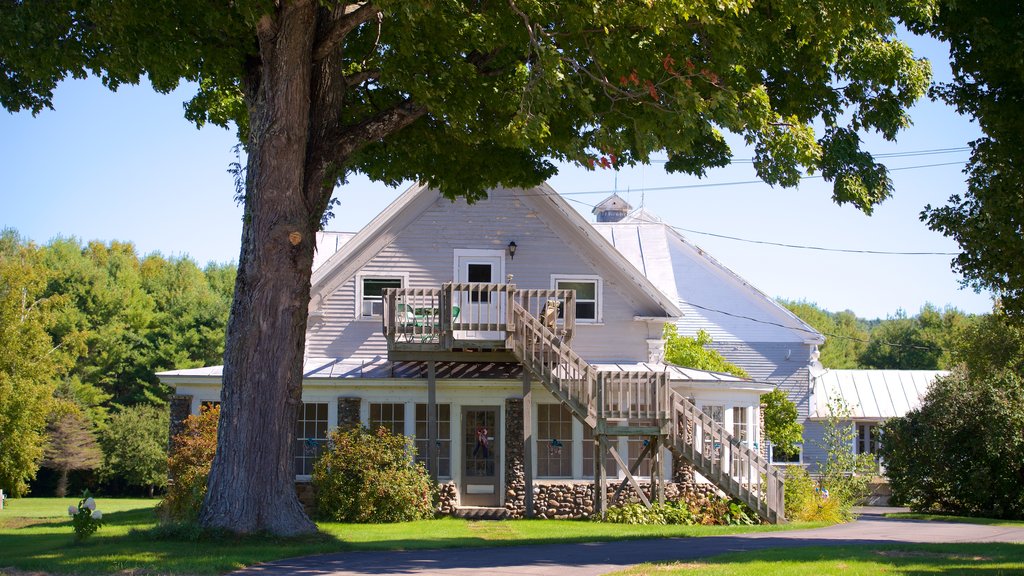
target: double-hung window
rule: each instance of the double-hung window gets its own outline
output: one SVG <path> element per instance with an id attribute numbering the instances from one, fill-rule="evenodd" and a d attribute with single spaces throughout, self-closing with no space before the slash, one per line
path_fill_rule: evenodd
<path id="1" fill-rule="evenodd" d="M 601 278 L 596 276 L 570 275 L 552 276 L 552 287 L 556 289 L 575 291 L 575 303 L 576 321 L 584 323 L 597 323 L 601 321 L 601 297 L 602 285 Z M 564 310 L 560 307 L 559 314 L 560 318 L 564 317 Z"/>
<path id="2" fill-rule="evenodd" d="M 358 280 L 360 313 L 360 318 L 382 318 L 384 308 L 383 295 L 383 290 L 387 288 L 402 288 L 403 282 L 402 278 L 373 276 L 361 276 Z"/>

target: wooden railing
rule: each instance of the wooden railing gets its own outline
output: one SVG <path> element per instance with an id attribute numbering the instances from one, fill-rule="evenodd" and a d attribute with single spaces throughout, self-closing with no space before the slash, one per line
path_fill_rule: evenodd
<path id="1" fill-rule="evenodd" d="M 659 425 L 669 419 L 671 406 L 669 395 L 671 391 L 666 373 L 646 371 L 603 371 L 597 373 L 598 409 L 598 418 L 608 420 L 624 420 L 636 423 L 651 425 Z"/>
<path id="2" fill-rule="evenodd" d="M 575 293 L 571 290 L 519 290 L 512 284 L 454 283 L 448 282 L 437 288 L 416 288 L 384 289 L 383 332 L 390 345 L 450 347 L 457 341 L 486 340 L 505 340 L 511 328 L 511 303 L 515 302 L 535 316 L 550 320 L 549 327 L 557 336 L 567 342 L 571 341 L 575 328 Z"/>
<path id="3" fill-rule="evenodd" d="M 740 499 L 760 516 L 773 523 L 784 522 L 784 475 L 757 452 L 739 441 L 722 426 L 697 408 L 693 403 L 676 392 L 672 392 L 672 424 L 674 428 L 669 446 L 675 454 L 691 464 L 695 470 L 732 497 Z"/>
<path id="4" fill-rule="evenodd" d="M 384 331 L 390 345 L 401 344 L 411 348 L 432 346 L 444 349 L 476 339 L 504 340 L 504 346 L 560 401 L 580 420 L 595 429 L 611 420 L 633 423 L 650 428 L 656 426 L 673 453 L 730 496 L 742 501 L 763 518 L 775 523 L 784 521 L 784 486 L 782 474 L 755 451 L 746 446 L 680 394 L 672 391 L 666 373 L 643 371 L 598 371 L 569 346 L 575 325 L 575 297 L 571 290 L 518 290 L 511 284 L 446 283 L 439 289 L 385 289 Z"/>
<path id="5" fill-rule="evenodd" d="M 595 397 L 597 378 L 597 370 L 583 359 L 555 332 L 547 328 L 544 323 L 517 302 L 512 305 L 513 330 L 512 349 L 515 355 L 534 376 L 541 380 L 553 395 L 568 406 L 580 419 L 592 427 L 596 426 L 597 416 Z"/>

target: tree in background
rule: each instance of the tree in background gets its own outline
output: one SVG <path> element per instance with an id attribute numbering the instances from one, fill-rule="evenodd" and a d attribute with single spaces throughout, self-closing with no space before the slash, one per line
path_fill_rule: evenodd
<path id="1" fill-rule="evenodd" d="M 1000 297 L 1008 316 L 1019 321 L 1024 315 L 1024 215 L 1021 205 L 1024 192 L 1024 60 L 1020 56 L 1024 49 L 1024 37 L 1019 33 L 1024 25 L 1024 16 L 1017 1 L 965 2 L 941 0 L 936 13 L 928 18 L 909 21 L 909 28 L 915 32 L 930 35 L 949 43 L 953 81 L 933 86 L 931 96 L 953 106 L 962 114 L 968 114 L 976 120 L 984 136 L 971 143 L 972 153 L 967 168 L 967 189 L 965 193 L 951 196 L 946 207 L 926 206 L 920 217 L 932 228 L 956 240 L 962 252 L 954 259 L 954 268 L 963 275 L 966 283 L 978 289 L 990 289 Z"/>
<path id="2" fill-rule="evenodd" d="M 839 369 L 871 368 L 876 369 L 913 369 L 932 370 L 945 369 L 952 365 L 951 355 L 961 337 L 961 333 L 978 321 L 978 317 L 965 314 L 954 308 L 939 309 L 931 304 L 924 305 L 917 315 L 910 317 L 901 309 L 893 316 L 883 320 L 867 320 L 859 318 L 851 311 L 835 313 L 824 310 L 811 302 L 779 300 L 781 304 L 824 335 L 827 341 L 820 348 L 820 361 L 825 368 Z"/>
<path id="3" fill-rule="evenodd" d="M 236 125 L 246 150 L 242 247 L 224 359 L 222 427 L 201 524 L 241 532 L 303 533 L 315 530 L 296 499 L 290 457 L 295 409 L 300 399 L 303 352 L 315 238 L 336 187 L 357 171 L 388 184 L 415 179 L 439 188 L 448 197 L 478 198 L 492 185 L 537 185 L 556 170 L 551 159 L 607 168 L 648 162 L 654 153 L 665 152 L 668 170 L 703 175 L 707 167 L 727 165 L 732 155 L 721 130 L 742 135 L 754 148 L 754 168 L 768 183 L 794 187 L 807 169 L 834 183 L 833 199 L 869 212 L 893 190 L 887 170 L 860 148 L 860 133 L 875 132 L 890 140 L 910 122 L 906 111 L 927 87 L 930 69 L 895 38 L 897 20 L 927 19 L 930 0 L 838 1 L 825 5 L 783 0 L 764 5 L 738 2 L 684 4 L 659 0 L 639 4 L 586 1 L 507 3 L 409 1 L 339 2 L 240 0 L 216 9 L 200 4 L 29 0 L 0 5 L 0 42 L 4 47 L 0 103 L 9 110 L 40 110 L 51 105 L 53 89 L 61 79 L 96 74 L 111 88 L 147 77 L 158 91 L 171 91 L 182 79 L 198 83 L 198 93 L 187 105 L 186 115 L 198 124 Z"/>
<path id="4" fill-rule="evenodd" d="M 777 388 L 771 392 L 761 396 L 761 402 L 763 406 L 762 415 L 764 422 L 766 440 L 771 443 L 773 450 L 780 454 L 798 454 L 798 444 L 802 443 L 803 427 L 798 421 L 798 413 L 796 405 L 789 398 L 787 393 L 783 390 Z"/>
<path id="5" fill-rule="evenodd" d="M 820 355 L 819 360 L 824 367 L 836 369 L 852 369 L 860 367 L 859 358 L 867 344 L 869 333 L 867 323 L 857 317 L 852 311 L 832 312 L 827 311 L 810 302 L 804 301 L 791 301 L 780 299 L 779 303 L 795 314 L 805 322 L 826 336 L 826 341 L 819 349 Z"/>
<path id="6" fill-rule="evenodd" d="M 43 454 L 44 436 L 55 380 L 61 370 L 53 351 L 53 343 L 46 331 L 52 302 L 42 297 L 43 278 L 33 260 L 34 254 L 30 247 L 23 246 L 20 239 L 9 229 L 0 233 L 0 445 L 0 490 L 16 496 L 26 493 L 27 482 L 34 477 Z"/>
<path id="7" fill-rule="evenodd" d="M 706 346 L 712 342 L 712 338 L 705 331 L 700 330 L 695 337 L 679 336 L 677 326 L 673 324 L 666 324 L 663 330 L 663 337 L 665 341 L 665 352 L 664 357 L 667 362 L 680 366 L 697 369 L 731 374 L 745 378 L 749 377 L 748 373 L 740 367 L 728 361 L 717 351 Z"/>
<path id="8" fill-rule="evenodd" d="M 960 344 L 952 352 L 958 367 L 948 376 L 936 379 L 919 408 L 902 417 L 889 420 L 883 427 L 884 439 L 880 452 L 892 484 L 894 500 L 922 511 L 936 510 L 969 515 L 1024 519 L 1024 395 L 1024 329 L 998 311 L 964 330 Z"/>
<path id="9" fill-rule="evenodd" d="M 147 488 L 149 496 L 153 496 L 154 488 L 166 486 L 168 469 L 167 436 L 169 425 L 169 414 L 167 408 L 157 408 L 147 404 L 123 408 L 110 417 L 100 439 L 104 457 L 101 477 L 108 480 L 116 479 L 132 486 Z"/>
<path id="10" fill-rule="evenodd" d="M 47 439 L 42 466 L 59 472 L 59 478 L 55 493 L 56 497 L 63 497 L 67 495 L 68 474 L 72 471 L 97 469 L 102 463 L 103 455 L 90 423 L 81 415 L 73 410 L 54 417 L 47 427 Z"/>

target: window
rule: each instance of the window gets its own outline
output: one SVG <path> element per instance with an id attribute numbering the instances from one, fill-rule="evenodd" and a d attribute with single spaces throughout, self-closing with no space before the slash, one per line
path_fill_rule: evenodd
<path id="1" fill-rule="evenodd" d="M 387 288 L 402 288 L 402 278 L 361 277 L 359 282 L 361 303 L 360 316 L 364 318 L 380 318 L 383 314 L 383 290 Z"/>
<path id="2" fill-rule="evenodd" d="M 375 432 L 378 428 L 383 427 L 393 434 L 405 435 L 405 405 L 401 403 L 370 403 L 369 429 Z"/>
<path id="3" fill-rule="evenodd" d="M 328 403 L 303 403 L 296 422 L 294 459 L 295 463 L 295 474 L 301 476 L 307 476 L 312 474 L 313 465 L 323 447 L 326 443 L 328 423 Z"/>
<path id="4" fill-rule="evenodd" d="M 437 477 L 451 478 L 451 404 L 436 404 L 438 466 Z M 415 441 L 417 452 L 416 461 L 422 463 L 429 468 L 430 464 L 427 460 L 428 436 L 428 404 L 416 404 Z"/>
<path id="5" fill-rule="evenodd" d="M 640 437 L 630 436 L 627 443 L 628 451 L 624 460 L 631 467 L 635 464 L 636 460 L 648 445 L 650 441 L 650 437 Z M 649 454 L 640 464 L 634 476 L 643 477 L 649 477 L 651 473 L 652 458 Z M 636 423 L 631 422 L 630 425 L 636 425 Z"/>
<path id="6" fill-rule="evenodd" d="M 705 434 L 702 440 L 702 450 L 705 456 L 719 462 L 722 456 L 722 447 L 719 442 L 715 442 L 711 434 Z M 724 425 L 724 406 L 720 405 L 704 405 L 701 409 L 703 413 L 710 417 L 716 423 L 720 425 Z"/>
<path id="7" fill-rule="evenodd" d="M 600 297 L 601 291 L 601 280 L 597 277 L 573 276 L 565 276 L 561 277 L 553 277 L 553 288 L 563 290 L 574 290 L 576 299 L 575 309 L 577 321 L 594 323 L 600 321 L 601 317 Z M 564 317 L 564 310 L 560 308 L 559 317 Z"/>
<path id="8" fill-rule="evenodd" d="M 596 444 L 592 428 L 585 424 L 583 427 L 582 456 L 584 477 L 593 478 L 595 474 L 594 457 L 595 444 Z M 606 476 L 614 478 L 618 475 L 616 463 L 610 454 L 605 459 Z M 615 443 L 616 450 L 618 448 L 617 439 L 613 437 L 609 439 L 611 443 Z"/>
<path id="9" fill-rule="evenodd" d="M 801 464 L 802 460 L 802 445 L 795 445 L 793 452 L 789 453 L 776 449 L 775 447 L 769 444 L 769 456 L 770 462 L 774 465 L 782 465 Z"/>
<path id="10" fill-rule="evenodd" d="M 214 408 L 220 408 L 221 402 L 217 401 L 205 400 L 206 401 L 201 401 L 200 406 L 200 414 L 205 413 L 205 412 Z"/>
<path id="11" fill-rule="evenodd" d="M 877 423 L 858 423 L 856 426 L 856 453 L 859 454 L 867 453 L 872 454 L 877 454 L 880 444 L 880 429 Z"/>
<path id="12" fill-rule="evenodd" d="M 750 439 L 748 419 L 748 413 L 749 409 L 746 407 L 732 407 L 733 425 L 733 429 L 732 433 L 735 439 L 744 444 L 748 444 Z"/>
<path id="13" fill-rule="evenodd" d="M 537 461 L 537 477 L 572 477 L 572 416 L 568 408 L 560 404 L 538 404 L 537 409 L 537 423 L 538 431 L 536 439 Z"/>

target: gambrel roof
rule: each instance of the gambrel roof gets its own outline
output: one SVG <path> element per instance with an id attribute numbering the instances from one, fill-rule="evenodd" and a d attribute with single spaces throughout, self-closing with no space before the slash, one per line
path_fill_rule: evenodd
<path id="1" fill-rule="evenodd" d="M 676 230 L 642 209 L 637 209 L 619 222 L 598 223 L 593 225 L 616 249 L 637 266 L 650 281 L 677 303 L 683 312 L 684 320 L 680 322 L 680 334 L 691 336 L 699 329 L 708 332 L 716 342 L 798 342 L 821 345 L 825 338 L 812 327 L 719 262 Z"/>

